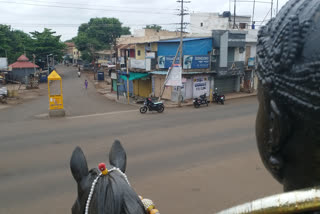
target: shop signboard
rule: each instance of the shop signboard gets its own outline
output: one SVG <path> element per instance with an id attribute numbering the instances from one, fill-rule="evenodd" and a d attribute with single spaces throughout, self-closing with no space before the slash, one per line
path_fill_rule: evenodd
<path id="1" fill-rule="evenodd" d="M 166 83 L 165 85 L 168 86 L 182 86 L 182 69 L 180 65 L 174 65 L 169 74 L 167 78 Z"/>
<path id="2" fill-rule="evenodd" d="M 210 59 L 209 55 L 193 55 L 195 56 L 189 55 L 184 55 L 183 68 L 186 69 L 204 69 L 209 68 L 209 63 Z"/>
<path id="3" fill-rule="evenodd" d="M 130 62 L 130 68 L 145 69 L 146 69 L 146 62 L 145 60 L 141 60 L 133 59 L 131 57 Z"/>
<path id="4" fill-rule="evenodd" d="M 198 97 L 203 94 L 206 93 L 208 97 L 209 95 L 209 81 L 207 76 L 197 76 L 199 77 L 194 77 L 193 88 L 193 97 Z"/>
<path id="5" fill-rule="evenodd" d="M 173 62 L 175 56 L 158 56 L 158 65 L 160 69 L 169 68 L 172 66 Z M 180 57 L 177 57 L 176 60 L 175 64 L 179 64 L 179 61 Z"/>
<path id="6" fill-rule="evenodd" d="M 0 69 L 7 69 L 8 65 L 7 58 L 4 58 L 0 57 Z"/>

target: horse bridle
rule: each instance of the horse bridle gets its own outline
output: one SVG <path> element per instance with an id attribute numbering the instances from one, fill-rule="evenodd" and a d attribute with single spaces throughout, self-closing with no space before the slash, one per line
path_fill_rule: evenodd
<path id="1" fill-rule="evenodd" d="M 107 166 L 103 163 L 100 163 L 98 166 L 99 170 L 101 171 L 97 177 L 96 177 L 91 186 L 90 192 L 88 198 L 86 202 L 85 210 L 85 214 L 89 214 L 89 208 L 92 197 L 95 187 L 96 184 L 101 176 L 107 175 L 110 172 L 114 171 L 118 171 L 124 178 L 128 184 L 130 186 L 131 186 L 129 181 L 127 177 L 119 168 L 115 167 L 112 168 L 108 170 L 106 167 Z M 144 199 L 140 196 L 139 196 L 144 206 L 145 210 L 149 213 L 160 214 L 158 210 L 154 208 L 156 207 L 155 206 L 152 200 L 148 199 Z"/>

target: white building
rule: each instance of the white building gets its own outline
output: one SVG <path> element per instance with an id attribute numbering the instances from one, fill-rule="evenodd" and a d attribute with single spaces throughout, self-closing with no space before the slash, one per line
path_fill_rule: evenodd
<path id="1" fill-rule="evenodd" d="M 211 35 L 213 29 L 214 30 L 220 30 L 241 29 L 239 30 L 251 29 L 251 16 L 236 16 L 234 21 L 234 16 L 229 12 L 224 12 L 223 14 L 215 13 L 191 13 L 190 16 L 190 28 L 191 34 L 206 34 Z"/>

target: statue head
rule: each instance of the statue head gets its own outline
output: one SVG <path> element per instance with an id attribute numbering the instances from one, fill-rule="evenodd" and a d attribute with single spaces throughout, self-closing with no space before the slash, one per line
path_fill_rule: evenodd
<path id="1" fill-rule="evenodd" d="M 258 63 L 257 72 L 259 80 L 258 92 L 259 108 L 256 123 L 256 132 L 258 147 L 263 163 L 272 175 L 284 186 L 284 190 L 287 191 L 320 185 L 320 0 L 290 0 L 281 10 L 276 18 L 272 19 L 266 26 L 262 27 L 258 35 L 257 56 Z"/>

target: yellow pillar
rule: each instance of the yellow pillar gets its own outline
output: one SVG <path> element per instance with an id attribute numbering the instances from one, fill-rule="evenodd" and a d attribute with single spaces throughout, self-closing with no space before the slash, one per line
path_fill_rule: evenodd
<path id="1" fill-rule="evenodd" d="M 65 116 L 65 114 L 63 102 L 63 96 L 62 83 L 62 79 L 58 73 L 55 70 L 51 72 L 51 73 L 48 77 L 48 86 L 49 106 L 49 115 L 52 116 Z M 54 86 L 56 86 L 55 81 L 59 81 L 59 91 L 57 87 L 54 88 Z"/>

